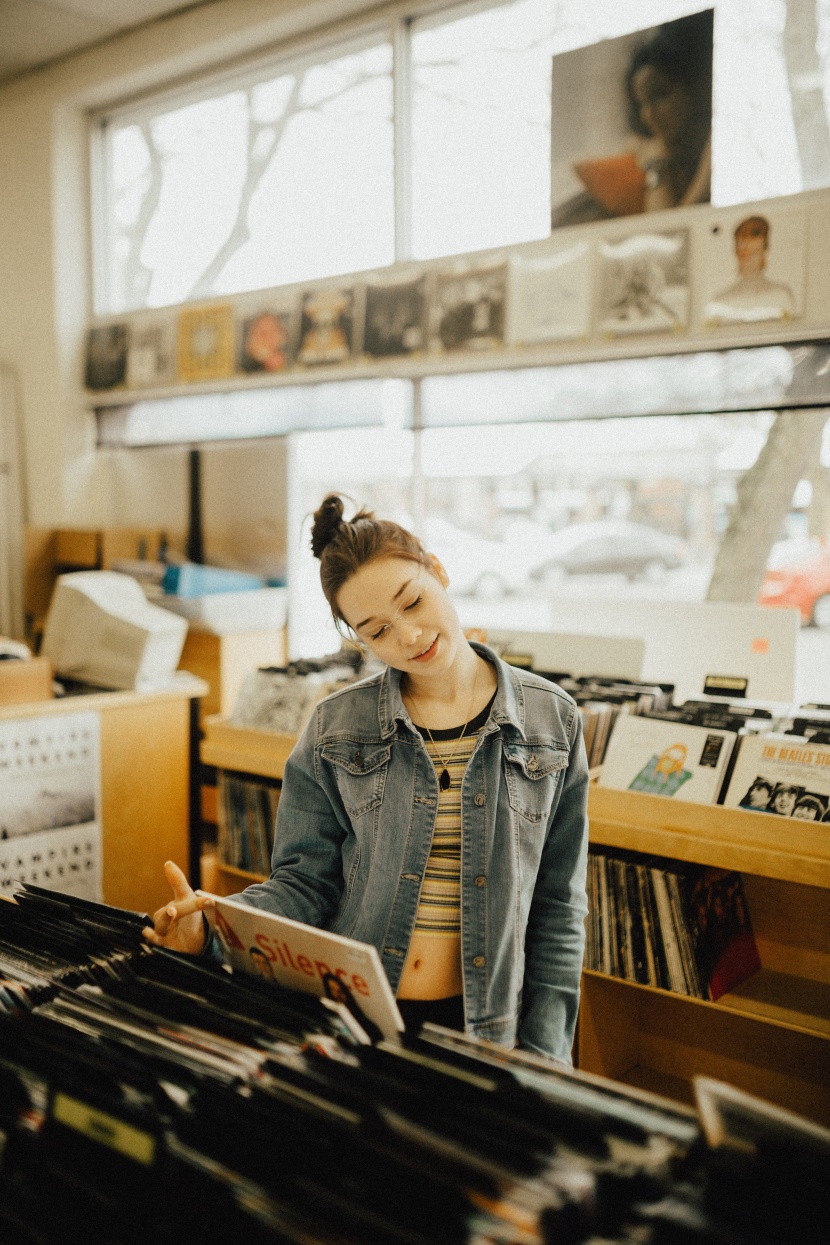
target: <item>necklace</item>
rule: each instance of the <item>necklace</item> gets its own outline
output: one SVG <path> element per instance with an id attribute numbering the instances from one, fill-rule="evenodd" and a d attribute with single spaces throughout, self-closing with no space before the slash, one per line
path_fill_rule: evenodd
<path id="1" fill-rule="evenodd" d="M 423 721 L 423 726 L 443 768 L 439 776 L 439 785 L 441 790 L 446 791 L 451 787 L 451 779 L 448 767 L 448 763 L 441 754 L 428 726 Z M 478 664 L 477 662 L 470 701 L 464 725 L 459 740 L 463 739 L 469 722 L 476 691 L 478 672 Z M 418 712 L 418 717 L 423 718 L 423 713 L 410 689 L 407 696 Z"/>

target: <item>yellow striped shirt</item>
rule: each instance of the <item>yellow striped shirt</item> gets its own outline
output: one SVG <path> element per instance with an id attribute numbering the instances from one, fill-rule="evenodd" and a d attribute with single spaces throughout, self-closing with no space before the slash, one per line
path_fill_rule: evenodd
<path id="1" fill-rule="evenodd" d="M 439 748 L 427 737 L 424 742 L 439 778 L 446 765 L 452 783 L 446 790 L 439 789 L 438 805 L 434 831 L 416 915 L 415 930 L 420 934 L 444 937 L 460 934 L 461 894 L 461 785 L 466 768 L 479 737 L 475 733 L 459 739 L 439 739 Z"/>

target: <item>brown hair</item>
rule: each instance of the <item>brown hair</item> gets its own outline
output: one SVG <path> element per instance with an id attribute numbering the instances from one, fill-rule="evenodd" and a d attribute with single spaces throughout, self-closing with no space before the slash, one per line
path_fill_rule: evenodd
<path id="1" fill-rule="evenodd" d="M 734 230 L 734 236 L 736 240 L 740 237 L 746 236 L 753 237 L 763 237 L 766 243 L 770 230 L 769 221 L 763 216 L 754 215 L 742 220 Z"/>
<path id="2" fill-rule="evenodd" d="M 320 560 L 321 585 L 336 622 L 345 621 L 336 602 L 339 591 L 349 578 L 364 565 L 380 557 L 391 556 L 407 559 L 428 567 L 431 560 L 416 536 L 395 522 L 376 518 L 373 512 L 362 508 L 347 522 L 343 517 L 344 507 L 342 498 L 336 494 L 328 494 L 314 514 L 311 536 L 312 553 Z"/>

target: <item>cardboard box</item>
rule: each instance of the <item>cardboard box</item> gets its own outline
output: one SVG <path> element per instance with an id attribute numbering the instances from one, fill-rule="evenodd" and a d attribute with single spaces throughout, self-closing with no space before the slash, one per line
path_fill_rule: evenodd
<path id="1" fill-rule="evenodd" d="M 47 700 L 53 698 L 53 675 L 51 663 L 44 657 L 33 657 L 27 660 L 13 659 L 0 661 L 0 706 Z"/>

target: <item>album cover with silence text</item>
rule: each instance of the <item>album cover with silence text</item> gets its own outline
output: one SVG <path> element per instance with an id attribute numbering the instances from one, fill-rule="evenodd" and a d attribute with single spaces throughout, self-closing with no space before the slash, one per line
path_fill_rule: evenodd
<path id="1" fill-rule="evenodd" d="M 214 896 L 215 907 L 206 909 L 206 915 L 222 946 L 226 959 L 234 970 L 261 977 L 292 989 L 331 999 L 346 1006 L 371 1036 L 374 1028 L 387 1038 L 395 1038 L 404 1027 L 391 987 L 375 947 L 228 899 Z"/>

